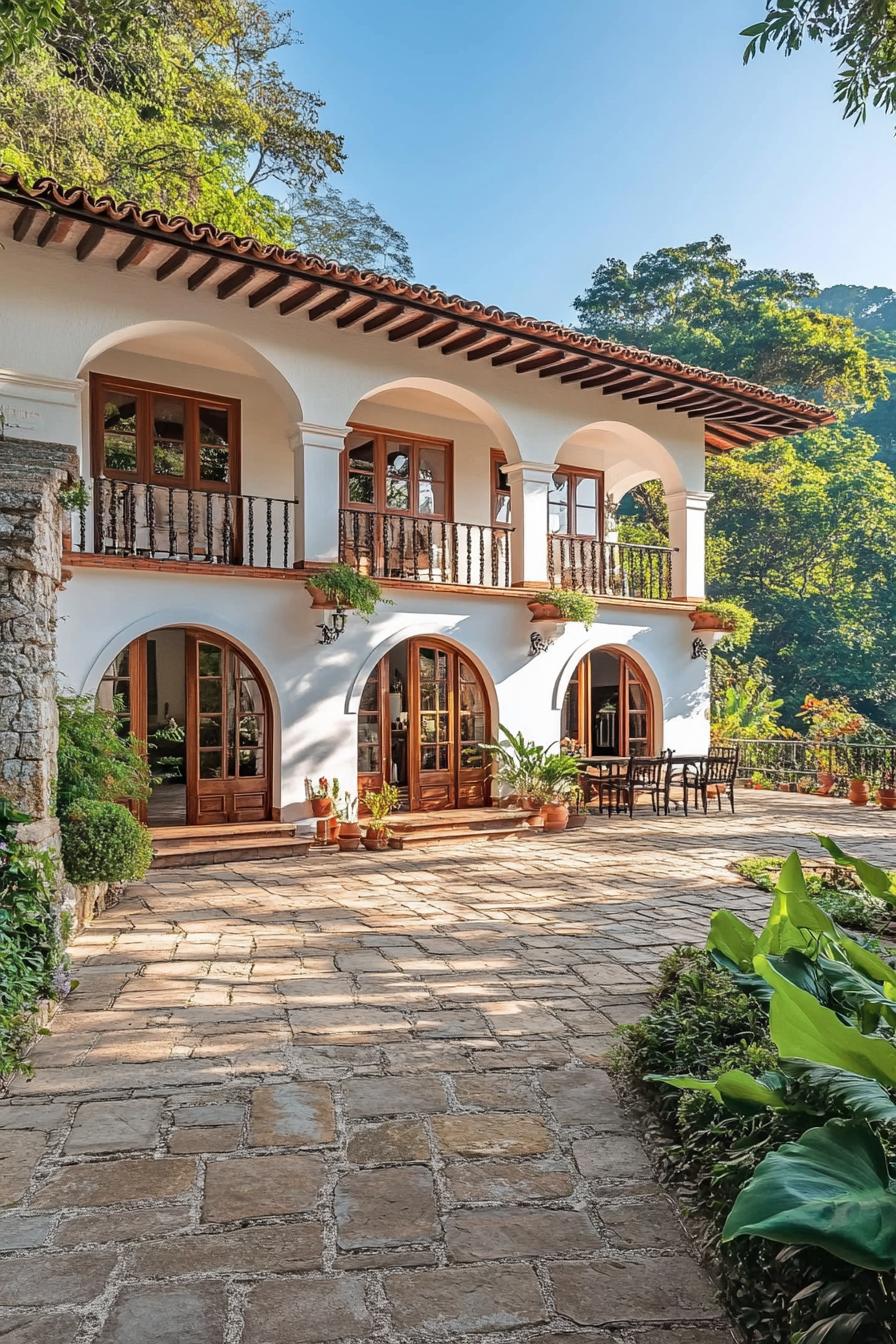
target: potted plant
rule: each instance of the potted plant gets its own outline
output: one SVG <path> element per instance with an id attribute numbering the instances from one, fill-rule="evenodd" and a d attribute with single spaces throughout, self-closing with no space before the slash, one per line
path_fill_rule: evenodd
<path id="1" fill-rule="evenodd" d="M 81 512 L 89 506 L 89 495 L 86 484 L 82 479 L 72 485 L 64 487 L 59 491 L 59 502 L 62 512 L 61 533 L 62 551 L 70 551 L 72 547 L 71 514 L 75 512 Z"/>
<path id="2" fill-rule="evenodd" d="M 849 786 L 847 796 L 850 803 L 854 805 L 863 807 L 868 803 L 870 795 L 867 776 L 858 774 L 850 777 Z"/>
<path id="3" fill-rule="evenodd" d="M 566 753 L 561 752 L 546 755 L 537 773 L 535 791 L 543 797 L 542 813 L 545 831 L 556 832 L 566 829 L 569 817 L 569 801 L 573 790 L 578 787 L 579 767 L 575 759 Z"/>
<path id="4" fill-rule="evenodd" d="M 312 610 L 331 609 L 356 611 L 365 621 L 370 619 L 379 603 L 392 605 L 391 600 L 384 598 L 379 584 L 367 575 L 359 574 L 349 565 L 337 563 L 314 575 L 314 579 L 308 579 L 305 586 L 312 598 Z"/>
<path id="5" fill-rule="evenodd" d="M 575 787 L 570 791 L 569 810 L 567 829 L 575 829 L 583 827 L 586 823 L 589 815 L 585 804 L 585 797 L 584 792 L 580 784 L 576 783 Z"/>
<path id="6" fill-rule="evenodd" d="M 813 794 L 816 790 L 816 785 L 810 776 L 802 776 L 797 782 L 797 791 L 802 794 Z"/>
<path id="7" fill-rule="evenodd" d="M 352 852 L 357 850 L 361 843 L 361 832 L 357 817 L 357 798 L 345 792 L 336 801 L 336 807 L 339 820 L 337 842 L 341 852 Z"/>
<path id="8" fill-rule="evenodd" d="M 334 809 L 334 795 L 339 796 L 339 782 L 334 776 L 333 785 L 334 792 L 331 793 L 329 782 L 326 777 L 320 777 L 316 788 L 311 785 L 310 781 L 306 779 L 306 795 L 311 803 L 312 815 L 317 818 L 325 818 L 330 816 Z"/>
<path id="9" fill-rule="evenodd" d="M 555 622 L 581 622 L 588 629 L 594 623 L 597 613 L 597 603 L 594 598 L 580 592 L 554 588 L 536 593 L 527 604 L 532 614 L 533 623 L 544 621 Z"/>
<path id="10" fill-rule="evenodd" d="M 896 770 L 883 771 L 880 786 L 877 791 L 877 800 L 882 810 L 896 810 Z"/>
<path id="11" fill-rule="evenodd" d="M 725 600 L 708 600 L 700 603 L 691 614 L 692 630 L 714 631 L 723 633 L 726 643 L 741 646 L 748 644 L 755 625 L 755 619 L 749 611 L 735 603 Z"/>
<path id="12" fill-rule="evenodd" d="M 535 796 L 539 770 L 547 754 L 546 749 L 525 738 L 522 733 L 513 734 L 504 724 L 498 724 L 501 737 L 497 742 L 480 744 L 483 750 L 491 754 L 495 760 L 497 777 L 500 783 L 506 786 L 510 794 L 514 796 L 518 807 L 531 811 L 530 824 L 535 824 L 534 815 L 540 813 L 541 800 Z"/>
<path id="13" fill-rule="evenodd" d="M 390 783 L 384 783 L 381 789 L 375 791 L 369 790 L 365 792 L 363 802 L 370 816 L 365 825 L 364 845 L 366 849 L 373 851 L 387 848 L 391 834 L 387 825 L 387 819 L 399 802 L 399 789 Z"/>

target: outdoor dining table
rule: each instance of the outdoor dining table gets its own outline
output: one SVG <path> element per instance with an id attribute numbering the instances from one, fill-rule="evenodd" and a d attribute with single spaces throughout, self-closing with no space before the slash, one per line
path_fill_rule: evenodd
<path id="1" fill-rule="evenodd" d="M 684 810 L 687 811 L 688 772 L 693 771 L 695 776 L 699 776 L 699 770 L 707 758 L 706 753 L 673 753 L 669 758 L 669 768 L 667 776 L 665 793 L 667 811 L 673 771 L 680 768 L 684 799 Z M 577 758 L 583 772 L 589 768 L 599 771 L 604 777 L 621 776 L 628 767 L 630 756 L 594 756 Z"/>

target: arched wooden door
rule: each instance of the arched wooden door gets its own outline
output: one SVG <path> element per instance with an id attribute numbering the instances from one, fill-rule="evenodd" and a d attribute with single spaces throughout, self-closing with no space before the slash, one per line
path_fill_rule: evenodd
<path id="1" fill-rule="evenodd" d="M 487 759 L 481 744 L 489 740 L 490 728 L 487 694 L 478 673 L 461 652 L 436 640 L 417 639 L 385 656 L 368 679 L 361 697 L 358 719 L 358 781 L 361 800 L 367 789 L 379 789 L 385 779 L 395 782 L 411 811 L 481 806 L 488 802 L 490 782 Z M 400 652 L 403 674 L 396 679 L 395 655 Z"/>
<path id="2" fill-rule="evenodd" d="M 607 650 L 596 650 L 598 654 L 611 655 L 615 665 L 612 688 L 598 686 L 593 673 L 592 654 L 587 654 L 577 666 L 565 695 L 561 723 L 561 736 L 580 743 L 586 755 L 650 755 L 655 749 L 653 703 L 647 684 L 632 661 L 624 655 Z"/>

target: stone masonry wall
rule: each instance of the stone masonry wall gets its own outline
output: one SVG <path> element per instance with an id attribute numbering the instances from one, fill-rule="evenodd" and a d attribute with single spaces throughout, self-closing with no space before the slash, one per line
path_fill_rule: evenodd
<path id="1" fill-rule="evenodd" d="M 66 445 L 0 438 L 0 792 L 38 823 L 49 819 L 57 740 L 55 648 L 56 595 L 61 579 L 61 512 L 58 501 L 59 488 L 72 480 L 77 470 L 76 450 Z"/>

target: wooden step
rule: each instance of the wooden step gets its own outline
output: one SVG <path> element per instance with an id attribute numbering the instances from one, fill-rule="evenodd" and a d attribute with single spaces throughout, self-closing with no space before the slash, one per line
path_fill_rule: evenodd
<path id="1" fill-rule="evenodd" d="M 151 870 L 206 865 L 221 865 L 239 862 L 304 857 L 309 853 L 310 840 L 295 838 L 294 827 L 290 827 L 292 835 L 261 836 L 243 835 L 225 839 L 194 839 L 189 842 L 167 844 L 160 848 L 155 846 Z M 206 831 L 211 828 L 192 828 Z"/>
<path id="2" fill-rule="evenodd" d="M 269 821 L 259 822 L 227 823 L 211 825 L 158 826 L 151 828 L 154 846 L 158 848 L 184 844 L 197 840 L 204 842 L 232 839 L 290 837 L 295 835 L 296 828 L 294 823 Z"/>
<path id="3" fill-rule="evenodd" d="M 393 832 L 408 834 L 421 830 L 427 831 L 507 830 L 524 825 L 531 812 L 522 809 L 473 808 L 430 812 L 396 813 L 389 817 L 388 824 Z"/>
<path id="4" fill-rule="evenodd" d="M 437 844 L 465 844 L 469 842 L 480 842 L 510 840 L 520 840 L 542 832 L 523 824 L 489 828 L 482 825 L 468 828 L 444 827 L 429 829 L 420 827 L 404 832 L 396 832 L 396 839 L 401 840 L 401 849 L 406 849 L 429 846 Z"/>

